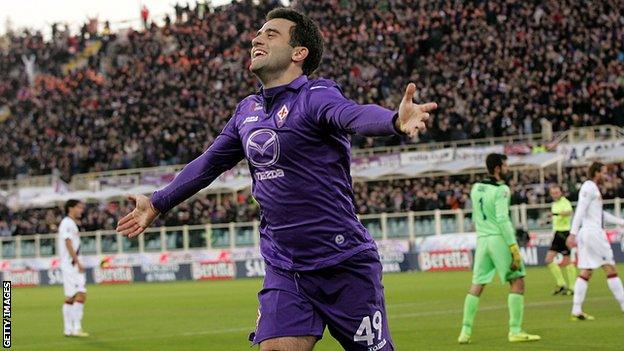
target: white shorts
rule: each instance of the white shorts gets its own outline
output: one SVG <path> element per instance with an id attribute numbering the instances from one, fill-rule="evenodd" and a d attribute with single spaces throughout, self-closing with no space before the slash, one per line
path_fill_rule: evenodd
<path id="1" fill-rule="evenodd" d="M 79 293 L 86 293 L 86 274 L 79 272 L 77 267 L 72 265 L 73 266 L 63 267 L 61 268 L 63 280 L 63 284 L 64 292 L 65 297 L 72 297 Z"/>
<path id="2" fill-rule="evenodd" d="M 577 267 L 580 269 L 596 269 L 601 267 L 604 265 L 615 265 L 613 250 L 604 231 L 599 229 L 589 229 L 585 230 L 581 229 L 577 237 L 577 258 L 578 262 Z"/>

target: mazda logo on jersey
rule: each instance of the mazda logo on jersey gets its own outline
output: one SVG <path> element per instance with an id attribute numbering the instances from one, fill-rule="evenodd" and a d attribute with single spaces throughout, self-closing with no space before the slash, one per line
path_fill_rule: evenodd
<path id="1" fill-rule="evenodd" d="M 275 164 L 279 158 L 280 148 L 278 136 L 273 130 L 267 129 L 260 129 L 251 133 L 246 143 L 246 151 L 248 159 L 253 166 L 260 167 L 266 167 Z"/>

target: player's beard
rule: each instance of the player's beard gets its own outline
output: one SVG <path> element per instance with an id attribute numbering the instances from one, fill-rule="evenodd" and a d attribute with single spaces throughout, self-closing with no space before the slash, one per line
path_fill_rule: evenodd
<path id="1" fill-rule="evenodd" d="M 291 62 L 290 52 L 284 52 L 280 53 L 274 52 L 273 57 L 272 58 L 270 54 L 262 60 L 266 62 L 258 62 L 257 66 L 251 65 L 250 70 L 253 74 L 257 76 L 260 81 L 264 83 L 276 79 L 282 75 L 282 74 L 288 67 Z"/>
<path id="2" fill-rule="evenodd" d="M 504 172 L 506 173 L 501 172 L 500 175 L 501 180 L 505 182 L 505 183 L 509 183 L 509 182 L 512 178 L 512 173 L 510 172 Z"/>

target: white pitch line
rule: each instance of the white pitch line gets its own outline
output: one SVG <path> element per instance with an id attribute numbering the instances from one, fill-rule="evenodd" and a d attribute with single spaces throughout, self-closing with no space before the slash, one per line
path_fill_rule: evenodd
<path id="1" fill-rule="evenodd" d="M 249 328 L 235 328 L 189 332 L 170 334 L 162 335 L 164 334 L 135 335 L 124 337 L 95 339 L 97 338 L 89 338 L 83 341 L 91 343 L 142 340 L 148 339 L 150 340 L 164 338 L 173 338 L 177 337 L 227 334 L 253 331 L 253 325 L 251 322 Z M 400 319 L 416 317 L 423 317 L 435 315 L 458 314 L 462 313 L 463 309 L 449 309 L 445 310 L 436 310 L 410 313 L 390 314 L 389 319 Z M 545 300 L 541 301 L 526 303 L 524 307 L 538 307 L 564 305 L 571 305 L 571 301 L 565 300 Z M 39 348 L 50 345 L 76 345 L 77 340 L 64 340 L 55 342 L 46 342 L 26 344 L 19 345 L 20 348 Z M 479 311 L 484 311 L 505 310 L 509 307 L 505 304 L 500 305 L 479 307 Z M 596 297 L 587 298 L 586 301 L 593 301 L 610 300 L 614 298 L 608 296 Z M 409 305 L 411 303 L 390 304 L 388 307 Z"/>

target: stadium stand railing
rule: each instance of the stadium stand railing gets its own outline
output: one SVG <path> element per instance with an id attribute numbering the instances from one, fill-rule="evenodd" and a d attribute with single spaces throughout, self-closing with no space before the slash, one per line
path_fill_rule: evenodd
<path id="1" fill-rule="evenodd" d="M 4 190 L 6 191 L 15 189 L 20 188 L 29 187 L 33 187 L 52 186 L 57 177 L 53 175 L 43 175 L 41 176 L 33 176 L 16 179 L 6 180 L 0 180 L 0 190 Z"/>
<path id="2" fill-rule="evenodd" d="M 352 150 L 353 156 L 364 156 L 377 154 L 414 151 L 425 151 L 446 148 L 479 147 L 503 144 L 515 144 L 519 143 L 536 144 L 557 144 L 563 142 L 575 142 L 599 140 L 611 140 L 624 138 L 624 128 L 612 125 L 602 125 L 568 129 L 563 132 L 559 132 L 554 134 L 548 133 L 528 134 L 486 138 L 461 140 L 446 142 L 436 142 L 430 143 L 410 144 L 395 146 L 355 149 Z"/>
<path id="3" fill-rule="evenodd" d="M 128 239 L 111 230 L 81 233 L 81 255 L 100 255 L 129 253 L 162 252 L 181 250 L 206 249 L 222 249 L 244 247 L 259 247 L 258 221 L 215 224 L 189 225 L 170 227 L 158 227 L 148 228 L 144 234 L 135 239 Z M 360 216 L 360 220 L 376 240 L 397 239 L 411 240 L 426 236 L 474 232 L 471 217 L 471 210 L 440 210 L 420 212 L 385 213 Z M 0 259 L 52 257 L 56 255 L 56 246 L 57 234 L 36 234 L 38 235 L 0 237 Z M 517 228 L 521 228 L 527 231 L 546 231 L 550 229 L 547 219 L 550 204 L 540 204 L 532 205 L 522 204 L 511 207 L 511 217 Z M 604 201 L 604 209 L 619 217 L 622 212 L 622 198 Z"/>
<path id="4" fill-rule="evenodd" d="M 552 138 L 544 139 L 543 134 L 517 135 L 513 136 L 465 140 L 448 142 L 440 142 L 421 144 L 411 144 L 398 146 L 361 149 L 353 149 L 352 153 L 354 157 L 388 153 L 435 150 L 450 147 L 460 148 L 465 147 L 474 147 L 504 144 L 531 143 L 546 143 L 555 144 L 565 142 L 575 142 L 599 140 L 609 140 L 624 139 L 624 128 L 611 125 L 603 125 L 569 129 L 557 134 Z M 73 190 L 83 190 L 92 188 L 93 181 L 105 179 L 136 177 L 140 178 L 143 174 L 154 173 L 176 172 L 184 168 L 183 164 L 163 166 L 115 170 L 77 174 L 72 177 L 69 188 Z M 51 175 L 28 177 L 15 180 L 0 180 L 0 190 L 8 191 L 19 187 L 53 186 L 57 178 Z"/>

